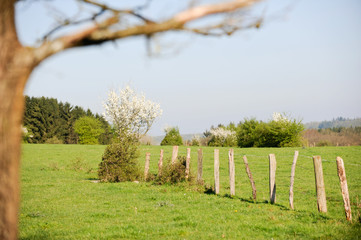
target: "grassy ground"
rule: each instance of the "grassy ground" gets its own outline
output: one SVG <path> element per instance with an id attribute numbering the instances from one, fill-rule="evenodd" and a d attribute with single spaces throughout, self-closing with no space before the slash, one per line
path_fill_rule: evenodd
<path id="1" fill-rule="evenodd" d="M 23 153 L 21 175 L 20 239 L 223 239 L 361 239 L 361 226 L 357 219 L 361 210 L 361 147 L 333 147 L 298 149 L 293 148 L 271 149 L 235 149 L 236 175 L 236 197 L 228 197 L 229 189 L 227 148 L 220 148 L 221 195 L 207 194 L 187 185 L 171 186 L 160 186 L 149 183 L 96 183 L 97 176 L 96 171 L 105 147 L 101 146 L 59 145 L 23 145 Z M 312 155 L 322 155 L 327 199 L 328 214 L 321 214 L 317 212 L 312 159 Z M 350 223 L 345 220 L 343 205 L 337 174 L 335 160 L 338 155 L 344 159 L 352 206 L 354 223 Z M 268 204 L 268 153 L 276 153 L 277 165 L 276 181 L 277 185 L 277 200 L 275 205 Z M 288 199 L 289 178 L 294 150 L 299 150 L 300 154 L 297 164 L 294 192 L 295 211 L 289 210 Z M 207 186 L 213 187 L 213 148 L 204 148 L 204 179 Z M 140 165 L 144 164 L 145 152 L 151 152 L 151 172 L 156 174 L 160 146 L 142 146 L 141 150 Z M 251 200 L 252 191 L 242 161 L 242 155 L 247 155 L 250 167 L 256 183 L 257 191 L 257 203 Z M 192 172 L 196 175 L 197 163 L 197 148 L 192 148 Z M 165 158 L 171 158 L 171 147 L 165 147 Z M 186 155 L 186 147 L 180 147 L 179 155 Z"/>

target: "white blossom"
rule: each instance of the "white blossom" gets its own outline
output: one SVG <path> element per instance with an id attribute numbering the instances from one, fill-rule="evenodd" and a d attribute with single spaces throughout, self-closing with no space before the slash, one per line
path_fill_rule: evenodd
<path id="1" fill-rule="evenodd" d="M 135 91 L 131 87 L 127 86 L 123 89 L 120 89 L 118 94 L 112 89 L 108 94 L 108 99 L 104 102 L 103 106 L 105 110 L 104 115 L 106 119 L 113 123 L 113 124 L 120 133 L 131 134 L 135 134 L 139 138 L 147 133 L 157 117 L 161 116 L 162 110 L 159 104 L 146 99 L 143 94 L 137 95 Z"/>
<path id="2" fill-rule="evenodd" d="M 25 126 L 21 126 L 21 129 L 24 136 L 25 134 L 25 137 L 28 133 L 28 131 L 26 127 Z"/>
<path id="3" fill-rule="evenodd" d="M 236 134 L 236 132 L 234 131 L 228 130 L 224 128 L 218 127 L 220 128 L 211 129 L 210 131 L 213 136 L 217 137 L 224 138 L 224 139 L 228 137 Z"/>
<path id="4" fill-rule="evenodd" d="M 227 140 L 231 142 L 236 142 L 236 132 L 231 130 L 226 129 L 222 127 L 217 127 L 219 128 L 211 129 L 210 132 L 214 137 L 216 140 L 216 142 L 222 146 L 226 143 Z"/>
<path id="5" fill-rule="evenodd" d="M 289 122 L 289 120 L 285 115 L 278 112 L 274 112 L 272 116 L 273 120 L 273 121 L 278 122 Z"/>

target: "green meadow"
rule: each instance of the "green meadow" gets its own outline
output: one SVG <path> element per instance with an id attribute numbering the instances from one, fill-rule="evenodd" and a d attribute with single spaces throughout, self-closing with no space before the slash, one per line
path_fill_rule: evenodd
<path id="1" fill-rule="evenodd" d="M 228 156 L 228 148 L 220 148 L 220 195 L 214 195 L 212 191 L 213 183 L 213 147 L 203 147 L 203 176 L 205 183 L 204 187 L 184 183 L 176 185 L 157 185 L 151 182 L 98 183 L 97 178 L 97 168 L 106 147 L 98 145 L 38 145 L 24 144 L 22 148 L 21 183 L 21 201 L 19 239 L 198 239 L 361 239 L 360 215 L 361 211 L 361 147 L 281 148 L 235 148 L 236 180 L 236 196 L 229 197 Z M 312 156 L 322 156 L 328 213 L 320 214 L 317 209 L 314 174 Z M 342 157 L 345 163 L 348 186 L 350 194 L 353 222 L 346 222 L 335 160 L 337 156 Z M 165 160 L 171 158 L 172 147 L 148 146 L 141 146 L 139 162 L 144 167 L 145 152 L 151 152 L 150 173 L 157 173 L 160 149 L 163 148 Z M 276 204 L 269 204 L 268 155 L 271 153 L 275 153 L 277 161 L 276 182 L 277 189 Z M 291 167 L 295 149 L 299 151 L 294 187 L 294 200 L 295 210 L 290 210 L 288 200 Z M 242 155 L 247 155 L 250 168 L 254 178 L 257 190 L 257 202 L 252 201 L 252 190 L 242 160 Z M 196 177 L 197 163 L 197 147 L 191 147 L 191 171 Z M 186 147 L 179 147 L 179 155 L 186 156 Z"/>

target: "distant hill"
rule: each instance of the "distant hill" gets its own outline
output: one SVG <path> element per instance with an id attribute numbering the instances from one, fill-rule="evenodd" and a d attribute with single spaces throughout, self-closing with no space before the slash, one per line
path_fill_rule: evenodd
<path id="1" fill-rule="evenodd" d="M 324 129 L 328 128 L 345 127 L 352 127 L 361 126 L 361 118 L 350 119 L 348 118 L 339 117 L 330 121 L 312 122 L 304 124 L 305 125 L 305 129 Z"/>

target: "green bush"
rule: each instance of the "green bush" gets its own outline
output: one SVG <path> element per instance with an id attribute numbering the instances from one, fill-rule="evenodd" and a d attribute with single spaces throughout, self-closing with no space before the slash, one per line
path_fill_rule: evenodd
<path id="1" fill-rule="evenodd" d="M 186 172 L 185 174 L 186 166 L 186 157 L 184 156 L 178 156 L 178 161 L 176 161 L 173 165 L 170 161 L 170 159 L 169 158 L 164 166 L 163 166 L 161 174 L 156 176 L 154 181 L 158 184 L 176 184 L 182 182 L 188 181 L 189 183 L 193 183 L 195 178 L 193 176 L 190 170 L 189 175 L 187 180 L 186 176 Z"/>
<path id="2" fill-rule="evenodd" d="M 281 114 L 281 119 L 274 120 L 267 122 L 258 121 L 255 119 L 248 120 L 246 119 L 238 125 L 237 132 L 237 141 L 239 147 L 294 147 L 302 145 L 302 132 L 304 128 L 303 124 L 301 122 L 294 119 L 288 119 Z"/>
<path id="3" fill-rule="evenodd" d="M 137 159 L 139 155 L 138 148 L 139 143 L 133 138 L 122 137 L 122 138 L 117 139 L 117 142 L 113 143 L 107 147 L 103 155 L 101 163 L 99 165 L 98 175 L 100 180 L 104 182 L 118 182 L 139 180 L 141 176 L 141 171 Z"/>
<path id="4" fill-rule="evenodd" d="M 82 144 L 90 144 L 88 145 L 94 144 L 92 145 L 98 144 L 99 140 L 99 136 L 104 132 L 104 130 L 101 123 L 98 119 L 91 117 L 85 116 L 80 118 L 75 122 L 74 127 L 75 132 L 78 134 L 79 138 L 79 143 Z"/>
<path id="5" fill-rule="evenodd" d="M 166 145 L 179 146 L 183 145 L 183 141 L 181 135 L 180 135 L 178 127 L 173 127 L 165 130 L 166 134 L 163 140 L 162 140 L 160 145 Z"/>
<path id="6" fill-rule="evenodd" d="M 200 144 L 198 139 L 194 137 L 193 139 L 192 137 L 191 146 L 199 146 Z"/>

